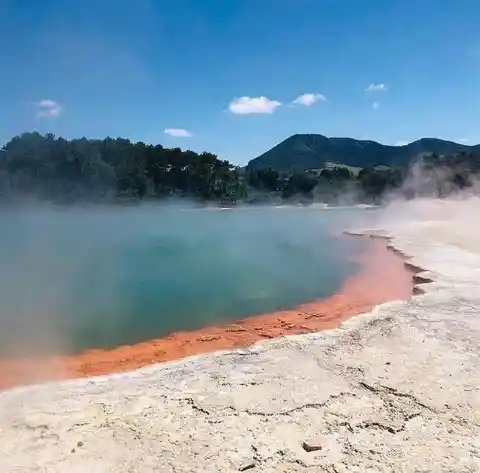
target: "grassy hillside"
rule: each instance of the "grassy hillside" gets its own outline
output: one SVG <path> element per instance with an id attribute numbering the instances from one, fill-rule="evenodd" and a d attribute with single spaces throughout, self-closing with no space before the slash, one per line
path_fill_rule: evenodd
<path id="1" fill-rule="evenodd" d="M 247 170 L 258 169 L 270 167 L 280 172 L 287 172 L 325 168 L 332 165 L 327 163 L 341 164 L 358 168 L 372 167 L 380 165 L 390 166 L 407 164 L 410 160 L 420 155 L 434 153 L 441 155 L 465 152 L 480 152 L 480 145 L 470 146 L 433 138 L 424 138 L 403 146 L 395 146 L 383 145 L 377 142 L 350 138 L 328 138 L 322 135 L 308 134 L 297 134 L 288 138 L 260 156 L 250 161 L 247 166 Z"/>

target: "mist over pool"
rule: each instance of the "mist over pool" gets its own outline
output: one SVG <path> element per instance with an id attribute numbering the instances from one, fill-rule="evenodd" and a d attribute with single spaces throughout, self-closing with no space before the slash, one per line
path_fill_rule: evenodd
<path id="1" fill-rule="evenodd" d="M 0 355 L 9 355 L 74 353 L 89 348 L 107 348 L 160 337 L 176 331 L 195 329 L 281 309 L 328 296 L 337 290 L 345 279 L 356 271 L 354 259 L 363 244 L 361 239 L 339 237 L 340 231 L 364 216 L 365 211 L 349 209 L 327 211 L 313 208 L 241 208 L 232 210 L 202 209 L 146 205 L 137 207 L 51 208 L 41 207 L 5 210 L 0 213 Z"/>

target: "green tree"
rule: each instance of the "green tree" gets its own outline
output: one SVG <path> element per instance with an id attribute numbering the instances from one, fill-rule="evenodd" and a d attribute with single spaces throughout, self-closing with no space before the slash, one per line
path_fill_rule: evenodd
<path id="1" fill-rule="evenodd" d="M 167 149 L 160 145 L 152 146 L 142 142 L 134 143 L 122 138 L 98 140 L 83 138 L 69 141 L 49 134 L 43 136 L 38 133 L 26 133 L 15 137 L 2 148 L 0 163 L 0 190 L 3 197 L 25 196 L 62 202 L 82 200 L 159 198 L 167 196 L 187 196 L 203 200 L 225 200 L 234 201 L 242 196 L 244 191 L 237 169 L 227 161 L 221 160 L 213 154 L 205 152 L 200 154 L 190 151 L 183 151 L 179 148 Z"/>

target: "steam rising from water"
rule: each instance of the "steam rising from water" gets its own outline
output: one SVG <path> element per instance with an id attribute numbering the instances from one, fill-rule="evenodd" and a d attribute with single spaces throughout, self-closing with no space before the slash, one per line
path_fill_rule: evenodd
<path id="1" fill-rule="evenodd" d="M 351 261 L 362 243 L 357 240 L 346 243 L 331 235 L 348 226 L 364 212 L 348 210 L 334 212 L 315 209 L 239 209 L 228 211 L 198 210 L 186 207 L 145 205 L 136 207 L 55 208 L 37 205 L 27 208 L 4 211 L 0 215 L 3 231 L 0 237 L 0 355 L 22 355 L 26 353 L 68 353 L 91 347 L 107 347 L 161 336 L 172 331 L 194 328 L 291 306 L 331 294 L 355 268 Z"/>
<path id="2" fill-rule="evenodd" d="M 225 320 L 222 315 L 238 318 L 294 305 L 331 294 L 353 268 L 345 261 L 356 252 L 352 245 L 348 250 L 334 238 L 326 238 L 327 233 L 338 234 L 342 229 L 356 227 L 415 225 L 431 232 L 439 232 L 436 221 L 452 220 L 452 230 L 441 235 L 446 244 L 455 244 L 476 252 L 478 247 L 475 231 L 464 232 L 465 227 L 475 225 L 480 214 L 480 200 L 474 194 L 480 187 L 475 180 L 470 190 L 453 192 L 449 200 L 422 198 L 406 201 L 403 189 L 387 194 L 382 211 L 326 211 L 321 206 L 310 209 L 264 209 L 240 208 L 233 211 L 201 210 L 173 204 L 166 206 L 59 208 L 38 205 L 1 211 L 0 260 L 0 355 L 22 355 L 26 353 L 65 353 L 91 346 L 105 347 L 160 336 L 171 331 L 195 328 Z M 424 192 L 426 183 L 433 182 L 420 166 L 414 165 L 403 186 L 415 195 Z M 448 172 L 435 172 L 435 186 L 442 187 L 442 178 L 449 180 Z M 187 314 L 194 314 L 195 324 L 185 322 Z M 152 332 L 150 327 L 158 326 L 158 318 L 162 318 L 162 328 Z M 145 319 L 145 324 L 132 323 L 134 317 Z M 192 281 L 188 287 L 181 286 L 186 276 Z M 141 307 L 131 303 L 134 298 L 142 299 Z M 172 308 L 182 306 L 181 317 Z M 155 274 L 160 265 L 163 272 L 160 278 Z M 219 295 L 213 303 L 212 291 Z M 210 296 L 210 304 L 203 303 Z"/>

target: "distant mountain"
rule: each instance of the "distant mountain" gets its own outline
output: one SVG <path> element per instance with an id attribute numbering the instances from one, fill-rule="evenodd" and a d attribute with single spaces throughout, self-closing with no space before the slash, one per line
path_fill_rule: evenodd
<path id="1" fill-rule="evenodd" d="M 325 167 L 325 162 L 330 162 L 352 166 L 367 167 L 378 165 L 385 165 L 389 166 L 406 164 L 412 159 L 420 155 L 434 153 L 441 155 L 462 152 L 480 152 L 480 145 L 470 146 L 433 138 L 423 138 L 403 146 L 397 146 L 383 145 L 375 141 L 359 140 L 351 138 L 328 138 L 322 135 L 314 134 L 295 134 L 280 143 L 265 153 L 251 160 L 247 166 L 247 170 L 270 167 L 282 172 L 298 170 L 316 169 Z"/>

